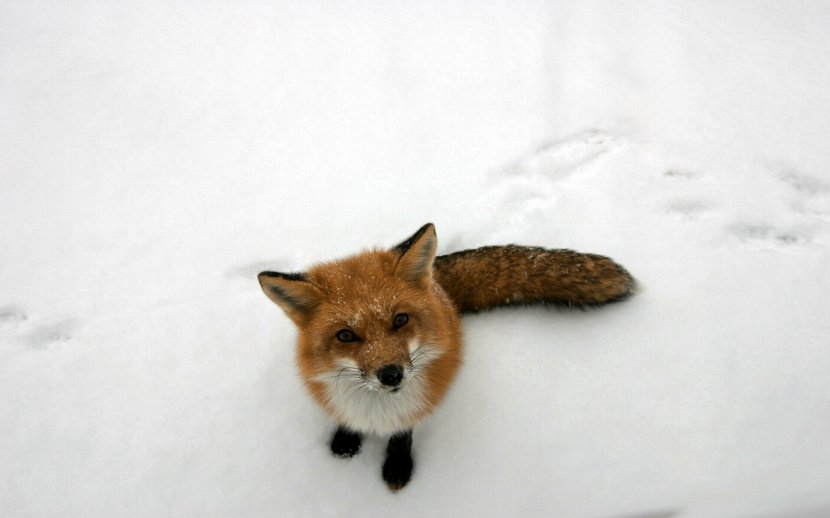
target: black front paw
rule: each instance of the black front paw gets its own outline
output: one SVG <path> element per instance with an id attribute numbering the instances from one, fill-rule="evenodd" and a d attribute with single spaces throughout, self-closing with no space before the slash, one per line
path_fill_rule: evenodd
<path id="1" fill-rule="evenodd" d="M 357 433 L 340 426 L 334 436 L 331 443 L 331 450 L 335 455 L 346 458 L 351 457 L 359 452 L 361 444 L 361 436 Z"/>
<path id="2" fill-rule="evenodd" d="M 394 434 L 389 440 L 387 448 L 387 457 L 382 470 L 383 477 L 391 491 L 396 491 L 404 487 L 410 480 L 413 468 L 413 461 L 411 456 L 412 438 L 412 429 Z"/>
<path id="3" fill-rule="evenodd" d="M 410 480 L 413 469 L 413 461 L 411 455 L 408 453 L 397 455 L 389 455 L 384 463 L 382 472 L 384 481 L 386 482 L 390 490 L 396 491 L 404 487 Z"/>

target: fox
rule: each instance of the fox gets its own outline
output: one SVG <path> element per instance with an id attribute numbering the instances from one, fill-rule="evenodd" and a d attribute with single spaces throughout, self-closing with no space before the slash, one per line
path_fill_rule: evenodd
<path id="1" fill-rule="evenodd" d="M 634 294 L 638 283 L 627 270 L 608 257 L 569 250 L 516 245 L 488 246 L 436 256 L 437 236 L 433 223 L 427 223 L 412 235 L 392 248 L 372 248 L 342 259 L 316 264 L 303 273 L 260 272 L 257 279 L 265 295 L 284 311 L 297 328 L 296 361 L 300 376 L 310 396 L 337 425 L 329 446 L 334 455 L 347 458 L 358 454 L 365 435 L 388 439 L 381 475 L 391 492 L 402 489 L 411 479 L 414 467 L 412 455 L 413 428 L 429 416 L 445 397 L 461 366 L 463 354 L 461 316 L 508 306 L 543 305 L 588 308 L 625 300 Z"/>

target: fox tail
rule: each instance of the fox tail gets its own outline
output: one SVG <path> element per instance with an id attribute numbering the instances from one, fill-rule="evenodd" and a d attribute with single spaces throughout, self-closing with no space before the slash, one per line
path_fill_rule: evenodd
<path id="1" fill-rule="evenodd" d="M 569 250 L 507 245 L 485 247 L 457 252 L 435 258 L 433 272 L 436 280 L 445 291 L 461 313 L 472 313 L 504 306 L 543 304 L 584 308 L 625 300 L 636 292 L 636 281 L 623 267 L 606 256 L 579 253 Z"/>

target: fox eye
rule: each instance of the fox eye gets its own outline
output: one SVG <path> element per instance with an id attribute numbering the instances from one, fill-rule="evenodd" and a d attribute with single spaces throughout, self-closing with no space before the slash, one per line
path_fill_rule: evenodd
<path id="1" fill-rule="evenodd" d="M 409 317 L 406 313 L 400 313 L 394 316 L 393 323 L 393 329 L 398 329 L 404 326 L 408 323 Z"/>
<path id="2" fill-rule="evenodd" d="M 336 337 L 339 341 L 345 343 L 349 343 L 356 342 L 357 338 L 355 334 L 351 331 L 346 329 L 344 329 L 337 332 Z"/>

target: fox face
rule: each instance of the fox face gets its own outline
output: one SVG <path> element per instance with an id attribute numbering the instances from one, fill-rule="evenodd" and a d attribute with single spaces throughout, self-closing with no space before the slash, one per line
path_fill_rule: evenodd
<path id="1" fill-rule="evenodd" d="M 456 311 L 442 289 L 431 277 L 436 245 L 434 228 L 428 224 L 408 240 L 390 250 L 371 250 L 344 259 L 318 265 L 303 274 L 261 273 L 259 279 L 265 292 L 298 326 L 297 359 L 302 377 L 313 398 L 339 422 L 356 431 L 383 435 L 410 428 L 431 410 L 446 389 L 443 377 L 451 379 L 460 362 L 460 327 Z"/>

